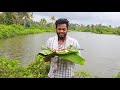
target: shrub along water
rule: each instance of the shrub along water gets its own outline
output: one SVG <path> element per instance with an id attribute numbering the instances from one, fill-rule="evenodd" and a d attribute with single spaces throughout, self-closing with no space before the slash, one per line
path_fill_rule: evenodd
<path id="1" fill-rule="evenodd" d="M 48 62 L 44 62 L 42 57 L 38 56 L 36 56 L 36 59 L 32 61 L 29 65 L 25 66 L 22 66 L 19 62 L 18 60 L 10 60 L 6 58 L 4 58 L 0 56 L 0 78 L 47 78 L 47 76 L 49 69 L 49 64 Z"/>
<path id="2" fill-rule="evenodd" d="M 5 38 L 7 38 L 20 35 L 32 34 L 46 32 L 52 32 L 53 31 L 52 28 L 45 26 L 44 27 L 42 26 L 34 25 L 30 27 L 23 27 L 25 26 L 15 24 L 9 25 L 0 24 L 0 39 Z"/>
<path id="3" fill-rule="evenodd" d="M 30 27 L 24 27 L 23 25 L 17 24 L 6 25 L 4 24 L 0 24 L 0 39 L 5 38 L 7 38 L 20 35 L 34 34 L 38 33 L 47 32 L 54 32 L 54 29 L 51 27 L 49 27 L 45 25 L 44 26 L 40 25 L 34 24 Z M 73 29 L 72 27 L 68 29 L 70 30 L 68 31 L 72 31 L 87 32 L 91 32 L 99 34 L 115 34 L 120 35 L 120 28 L 116 28 L 118 27 L 114 28 L 105 26 L 100 26 L 98 25 L 97 27 L 97 25 L 93 27 L 88 27 L 86 26 Z"/>
<path id="4" fill-rule="evenodd" d="M 18 60 L 11 60 L 7 58 L 2 58 L 4 57 L 0 56 L 0 78 L 48 78 L 48 74 L 50 67 L 50 63 L 48 62 L 44 62 L 43 57 L 42 57 L 39 55 L 35 57 L 35 60 L 34 60 L 26 66 L 22 66 Z M 76 71 L 75 73 L 75 77 L 78 78 L 95 78 L 95 77 L 88 73 L 84 71 Z"/>

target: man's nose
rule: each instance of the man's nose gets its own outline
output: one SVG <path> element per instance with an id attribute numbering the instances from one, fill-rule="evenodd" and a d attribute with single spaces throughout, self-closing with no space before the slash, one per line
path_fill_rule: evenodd
<path id="1" fill-rule="evenodd" d="M 63 32 L 63 30 L 60 30 L 60 32 Z"/>

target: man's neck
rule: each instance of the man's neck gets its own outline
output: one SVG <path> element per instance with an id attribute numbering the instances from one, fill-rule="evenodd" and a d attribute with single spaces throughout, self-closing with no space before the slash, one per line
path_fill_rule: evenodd
<path id="1" fill-rule="evenodd" d="M 58 38 L 58 44 L 60 45 L 64 44 L 64 43 L 66 40 L 66 38 L 62 39 Z"/>

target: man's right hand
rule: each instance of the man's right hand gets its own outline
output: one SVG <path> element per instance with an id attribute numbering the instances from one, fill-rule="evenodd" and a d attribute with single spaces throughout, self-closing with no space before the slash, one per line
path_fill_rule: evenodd
<path id="1" fill-rule="evenodd" d="M 45 63 L 46 62 L 53 60 L 52 58 L 54 58 L 54 56 L 46 56 L 44 59 Z M 55 53 L 56 53 L 57 50 L 53 49 L 52 52 Z"/>
<path id="2" fill-rule="evenodd" d="M 44 59 L 45 62 L 51 61 L 51 58 L 53 57 L 46 56 Z"/>
<path id="3" fill-rule="evenodd" d="M 51 51 L 54 53 L 57 51 L 54 49 Z"/>

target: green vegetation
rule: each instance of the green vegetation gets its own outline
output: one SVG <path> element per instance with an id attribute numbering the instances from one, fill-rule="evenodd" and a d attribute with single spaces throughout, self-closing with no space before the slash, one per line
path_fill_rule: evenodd
<path id="1" fill-rule="evenodd" d="M 119 74 L 112 76 L 115 78 L 120 78 L 120 72 L 117 73 Z"/>
<path id="2" fill-rule="evenodd" d="M 82 65 L 84 65 L 85 60 L 83 60 L 85 59 L 80 56 L 78 51 L 81 49 L 75 47 L 71 45 L 69 46 L 65 49 L 61 50 L 58 50 L 54 52 L 53 53 L 52 49 L 49 48 L 44 46 L 38 54 L 39 55 L 45 57 L 50 57 L 53 56 L 51 57 L 58 55 L 56 56 L 66 59 L 64 60 L 68 60 L 75 63 Z"/>
<path id="3" fill-rule="evenodd" d="M 42 57 L 36 56 L 36 59 L 33 61 L 27 66 L 23 66 L 17 61 L 19 60 L 10 60 L 6 58 L 4 58 L 0 56 L 0 78 L 47 78 L 47 76 L 49 69 L 49 63 L 43 61 Z"/>
<path id="4" fill-rule="evenodd" d="M 114 28 L 109 25 L 110 26 L 107 26 L 99 24 L 94 25 L 92 24 L 93 25 L 88 25 L 86 26 L 82 24 L 80 25 L 76 24 L 72 24 L 71 22 L 70 27 L 70 28 L 72 31 L 76 31 L 80 32 L 78 31 L 83 32 L 92 32 L 98 34 L 115 34 L 120 35 L 120 27 L 114 27 Z"/>
<path id="5" fill-rule="evenodd" d="M 75 77 L 78 78 L 99 78 L 99 77 L 94 75 L 90 73 L 85 69 L 81 70 L 79 70 L 75 71 Z"/>
<path id="6" fill-rule="evenodd" d="M 55 16 L 50 17 L 51 21 L 52 22 L 46 22 L 48 21 L 44 18 L 42 18 L 37 22 L 33 21 L 33 12 L 3 12 L 1 13 L 0 14 L 0 39 L 5 38 L 7 38 L 20 35 L 30 34 L 46 32 L 53 32 L 55 28 L 55 20 L 56 20 Z M 86 32 L 91 32 L 99 34 L 115 34 L 120 35 L 120 26 L 118 27 L 114 27 L 114 28 L 109 25 L 110 26 L 107 26 L 99 24 L 93 25 L 94 24 L 88 25 L 86 25 L 86 26 L 82 24 L 81 25 L 77 24 L 70 23 L 69 31 L 73 31 Z"/>
<path id="7" fill-rule="evenodd" d="M 50 32 L 52 31 L 53 33 L 54 29 L 53 29 L 55 26 L 53 22 L 54 20 L 55 22 L 55 17 L 53 16 L 51 17 L 52 23 L 47 23 L 47 20 L 44 18 L 42 19 L 38 22 L 33 21 L 33 13 L 31 12 L 3 12 L 1 13 L 0 14 L 0 39 L 5 38 L 7 38 L 20 35 L 32 34 L 46 32 Z"/>
<path id="8" fill-rule="evenodd" d="M 54 25 L 56 19 L 55 16 L 50 17 L 50 18 L 52 22 L 48 23 L 46 19 L 45 18 L 41 18 L 38 22 L 33 21 L 33 12 L 3 12 L 1 13 L 0 14 L 0 39 L 12 37 L 20 35 L 34 34 L 46 32 L 54 32 L 55 27 L 55 23 Z M 0 77 L 11 78 L 40 78 L 47 77 L 47 74 L 49 70 L 49 63 L 47 63 L 43 61 L 43 57 L 37 56 L 36 59 L 27 66 L 23 66 L 17 61 L 19 60 L 10 60 L 6 58 L 4 58 L 0 56 Z M 100 25 L 102 24 L 90 25 L 86 25 L 86 26 L 82 24 L 81 25 L 77 24 L 70 23 L 69 31 L 87 32 L 92 32 L 98 34 L 115 34 L 120 35 L 120 26 L 118 27 L 114 27 L 114 28 L 109 25 L 110 26 Z M 76 76 L 87 77 L 96 77 L 92 75 L 87 73 L 83 69 L 83 71 L 76 72 Z M 119 72 L 117 76 L 114 77 L 119 78 L 120 78 L 120 74 Z M 66 58 L 68 58 L 67 56 Z"/>
<path id="9" fill-rule="evenodd" d="M 28 28 L 21 25 L 11 24 L 13 25 L 6 25 L 0 24 L 0 39 L 5 38 L 13 37 L 16 36 L 21 35 L 32 34 L 45 32 L 49 32 L 54 31 L 49 27 L 44 27 L 36 25 L 32 26 Z"/>
<path id="10" fill-rule="evenodd" d="M 36 56 L 35 60 L 34 60 L 29 64 L 26 66 L 22 66 L 19 62 L 18 60 L 11 60 L 7 58 L 4 58 L 0 56 L 0 78 L 48 78 L 47 74 L 48 74 L 50 66 L 50 63 L 48 62 L 44 62 L 43 57 L 39 56 Z M 97 78 L 97 77 L 92 75 L 92 74 L 86 72 L 86 70 L 81 70 L 83 71 L 78 70 L 80 71 L 76 71 L 75 74 L 75 78 Z"/>

